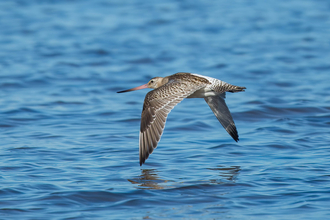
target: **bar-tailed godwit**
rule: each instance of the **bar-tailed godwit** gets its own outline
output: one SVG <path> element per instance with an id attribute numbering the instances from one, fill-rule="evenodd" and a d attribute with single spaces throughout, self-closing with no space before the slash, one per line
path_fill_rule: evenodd
<path id="1" fill-rule="evenodd" d="M 203 98 L 209 106 L 219 121 L 233 139 L 237 142 L 239 139 L 238 133 L 234 122 L 230 112 L 225 102 L 226 92 L 239 92 L 244 91 L 245 87 L 235 86 L 220 80 L 213 78 L 196 74 L 180 72 L 166 77 L 154 77 L 146 84 L 130 89 L 117 92 L 120 93 L 127 92 L 147 88 L 152 88 L 153 90 L 147 93 L 144 101 L 141 119 L 139 142 L 139 151 L 140 167 L 157 146 L 163 132 L 167 117 L 170 111 L 180 102 L 185 98 Z"/>

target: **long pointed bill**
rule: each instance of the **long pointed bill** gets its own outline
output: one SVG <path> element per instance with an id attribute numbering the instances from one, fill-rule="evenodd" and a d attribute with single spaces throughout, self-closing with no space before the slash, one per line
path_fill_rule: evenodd
<path id="1" fill-rule="evenodd" d="M 121 93 L 133 91 L 143 89 L 148 88 L 148 84 L 146 84 L 130 89 L 117 92 L 117 93 Z"/>

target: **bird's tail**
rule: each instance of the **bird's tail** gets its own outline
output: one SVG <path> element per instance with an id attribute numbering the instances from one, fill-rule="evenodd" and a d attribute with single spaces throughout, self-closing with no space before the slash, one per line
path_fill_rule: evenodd
<path id="1" fill-rule="evenodd" d="M 246 87 L 242 87 L 229 84 L 228 84 L 226 89 L 228 93 L 229 92 L 233 93 L 245 91 Z"/>

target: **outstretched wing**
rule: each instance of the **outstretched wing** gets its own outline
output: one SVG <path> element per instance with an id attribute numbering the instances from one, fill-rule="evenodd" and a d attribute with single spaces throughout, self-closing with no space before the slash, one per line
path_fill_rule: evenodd
<path id="1" fill-rule="evenodd" d="M 139 139 L 139 152 L 140 164 L 141 166 L 157 146 L 163 132 L 164 127 L 166 122 L 167 116 L 174 107 L 176 105 L 184 99 L 196 91 L 206 86 L 204 84 L 177 82 L 176 81 L 167 83 L 160 87 L 146 94 L 141 117 L 141 123 Z"/>
<path id="2" fill-rule="evenodd" d="M 219 121 L 233 139 L 237 142 L 239 139 L 238 133 L 234 122 L 230 112 L 225 102 L 225 93 L 223 93 L 218 96 L 212 96 L 204 98 L 206 102 L 209 106 Z"/>

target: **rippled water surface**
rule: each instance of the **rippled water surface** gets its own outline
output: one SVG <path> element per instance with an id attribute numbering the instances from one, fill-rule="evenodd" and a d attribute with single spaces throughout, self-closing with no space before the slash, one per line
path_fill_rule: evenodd
<path id="1" fill-rule="evenodd" d="M 325 219 L 330 217 L 330 51 L 330 2 L 325 0 L 233 1 L 163 1 L 151 2 L 139 0 L 121 1 L 36 1 L 5 0 L 0 3 L 0 219 Z M 170 75 L 180 71 L 193 72 L 217 78 L 232 84 L 248 87 L 245 93 L 227 94 L 227 102 L 236 123 L 240 137 L 238 144 L 225 131 L 202 98 L 185 100 L 170 112 L 163 136 L 157 148 L 143 166 L 139 167 L 138 138 L 142 105 L 146 90 L 120 94 L 115 92 L 146 83 L 152 77 Z"/>

